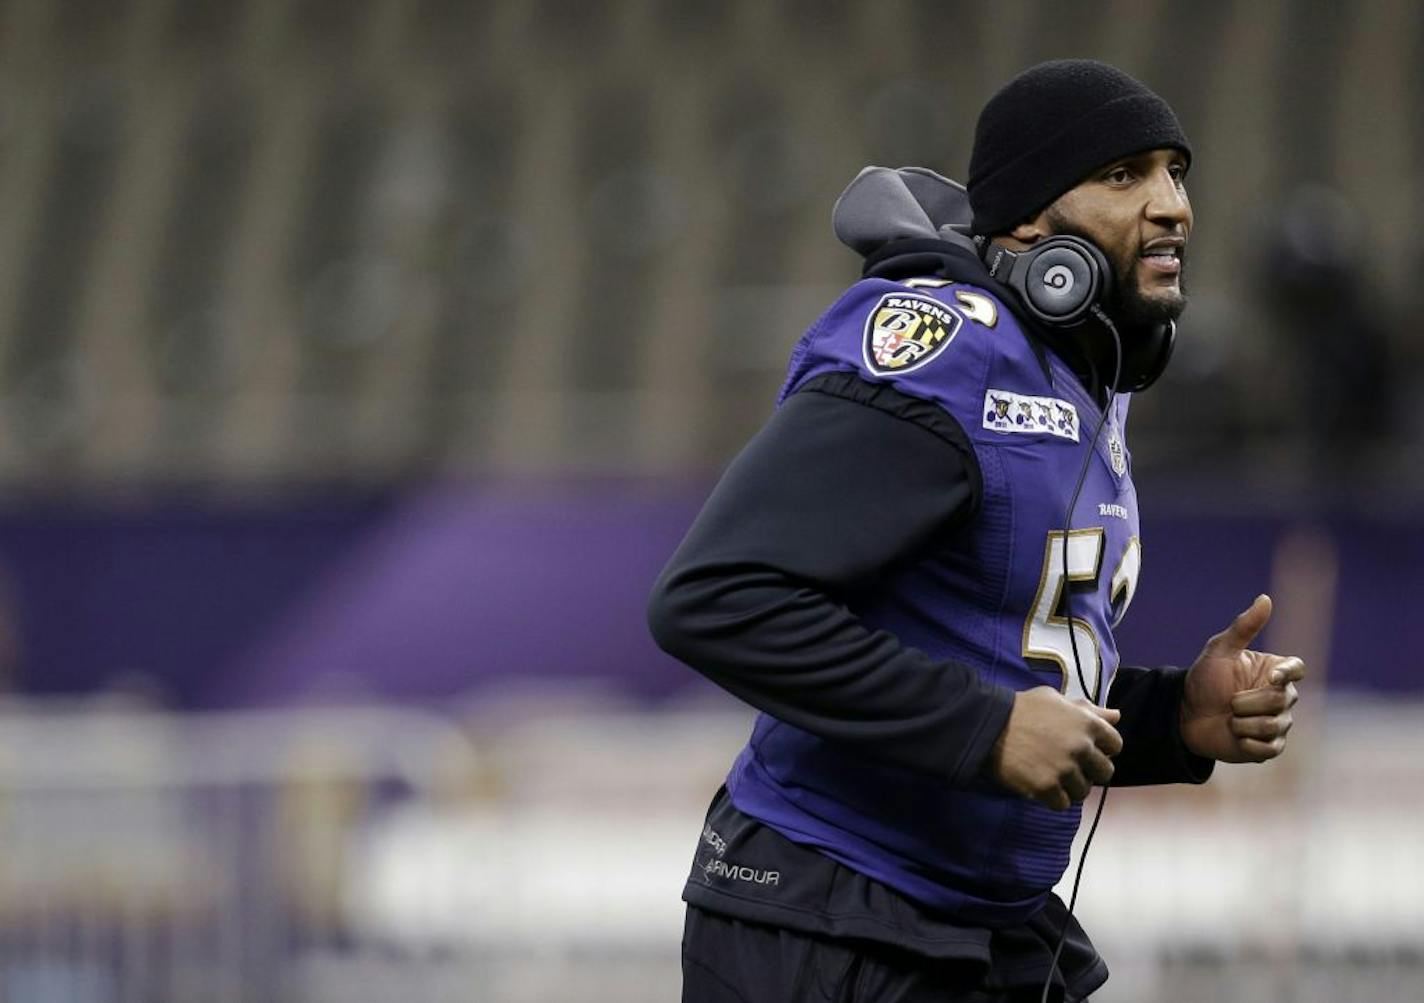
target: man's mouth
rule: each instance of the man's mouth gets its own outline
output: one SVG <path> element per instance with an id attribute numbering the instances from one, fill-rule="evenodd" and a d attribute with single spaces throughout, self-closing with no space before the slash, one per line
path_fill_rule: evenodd
<path id="1" fill-rule="evenodd" d="M 1141 254 L 1141 258 L 1150 271 L 1163 275 L 1178 275 L 1181 270 L 1181 254 L 1185 242 L 1180 238 L 1167 238 L 1149 242 Z"/>

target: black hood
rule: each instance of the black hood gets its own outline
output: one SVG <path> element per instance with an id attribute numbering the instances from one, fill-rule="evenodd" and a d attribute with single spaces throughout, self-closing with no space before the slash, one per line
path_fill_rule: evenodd
<path id="1" fill-rule="evenodd" d="M 838 198 L 833 211 L 833 227 L 839 240 L 864 257 L 863 276 L 892 279 L 936 275 L 991 288 L 1013 308 L 1012 292 L 991 278 L 968 231 L 972 215 L 965 187 L 928 169 L 913 167 L 894 169 L 872 166 L 863 169 Z"/>
<path id="2" fill-rule="evenodd" d="M 964 186 L 927 169 L 915 167 L 894 169 L 871 166 L 863 169 L 841 194 L 833 210 L 833 224 L 837 238 L 866 258 L 893 241 L 908 239 L 946 239 L 945 230 L 958 226 L 968 227 L 972 213 Z"/>

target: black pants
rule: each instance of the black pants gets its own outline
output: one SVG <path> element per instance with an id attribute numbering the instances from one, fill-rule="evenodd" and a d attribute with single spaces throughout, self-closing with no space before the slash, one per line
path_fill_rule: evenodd
<path id="1" fill-rule="evenodd" d="M 683 943 L 683 1003 L 1039 1003 L 1042 987 L 992 991 L 978 985 L 983 969 L 951 961 L 937 961 L 878 944 L 827 939 L 734 919 L 688 906 Z M 1047 997 L 1054 1003 L 1063 1003 L 1062 990 L 1055 986 Z"/>

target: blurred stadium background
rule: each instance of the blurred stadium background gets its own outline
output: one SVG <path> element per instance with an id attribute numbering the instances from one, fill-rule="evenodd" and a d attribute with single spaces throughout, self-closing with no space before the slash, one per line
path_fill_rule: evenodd
<path id="1" fill-rule="evenodd" d="M 1270 769 L 1224 768 L 1207 788 L 1116 794 L 1088 865 L 1080 910 L 1115 970 L 1101 1003 L 1424 999 L 1423 621 L 1407 605 L 1424 595 L 1424 393 L 1420 224 L 1424 224 L 1424 10 L 1409 0 L 1097 0 L 977 4 L 937 0 L 4 0 L 0 5 L 0 722 L 0 998 L 5 1001 L 664 1000 L 676 998 L 681 886 L 705 804 L 745 734 L 750 715 L 653 649 L 641 622 L 645 591 L 722 465 L 766 417 L 791 342 L 857 271 L 828 228 L 831 201 L 863 164 L 923 164 L 962 178 L 977 108 L 1013 72 L 1044 57 L 1095 55 L 1141 76 L 1172 100 L 1197 146 L 1189 310 L 1169 376 L 1135 406 L 1133 443 L 1147 544 L 1146 574 L 1123 645 L 1134 662 L 1181 662 L 1260 590 L 1278 599 L 1269 644 L 1307 656 L 1315 672 L 1289 757 Z"/>

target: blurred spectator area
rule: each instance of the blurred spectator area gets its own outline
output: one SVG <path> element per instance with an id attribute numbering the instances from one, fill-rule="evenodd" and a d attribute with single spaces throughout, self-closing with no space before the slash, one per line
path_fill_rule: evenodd
<path id="1" fill-rule="evenodd" d="M 1348 216 L 1357 249 L 1329 279 L 1351 287 L 1351 314 L 1382 333 L 1361 379 L 1391 372 L 1405 400 L 1417 379 L 1417 282 L 1424 12 L 1406 0 L 1334 5 L 1304 0 L 1093 0 L 1033 3 L 648 0 L 10 0 L 0 5 L 0 420 L 0 487 L 391 481 L 442 474 L 677 473 L 715 469 L 765 417 L 792 341 L 857 273 L 852 254 L 834 242 L 827 220 L 833 197 L 864 163 L 926 164 L 963 178 L 977 109 L 995 86 L 1029 62 L 1061 55 L 1095 55 L 1128 68 L 1171 97 L 1199 151 L 1189 182 L 1200 220 L 1189 267 L 1193 298 L 1172 377 L 1138 409 L 1138 463 L 1246 470 L 1263 483 L 1309 470 L 1315 444 L 1311 345 L 1344 321 L 1285 316 L 1266 296 L 1283 256 L 1315 248 L 1280 232 L 1281 213 L 1301 184 L 1323 187 Z M 1366 447 L 1395 462 L 1401 447 L 1419 451 L 1420 420 L 1386 420 Z M 1341 405 L 1346 416 L 1371 405 L 1358 389 Z"/>
<path id="2" fill-rule="evenodd" d="M 575 999 L 649 1003 L 676 995 L 682 888 L 708 796 L 750 724 L 744 711 L 685 710 L 657 716 L 574 704 L 489 708 L 461 720 L 378 707 L 175 715 L 113 699 L 49 705 L 0 703 L 0 829 L 7 845 L 0 878 L 0 984 L 7 1000 L 312 1003 L 414 1000 L 531 1003 Z M 1377 1003 L 1421 998 L 1424 872 L 1416 848 L 1424 834 L 1424 812 L 1398 796 L 1421 782 L 1421 708 L 1396 702 L 1336 701 L 1307 709 L 1289 757 L 1272 767 L 1220 766 L 1210 786 L 1115 790 L 1089 859 L 1077 911 L 1113 969 L 1101 1003 L 1197 1003 L 1204 1000 Z"/>

